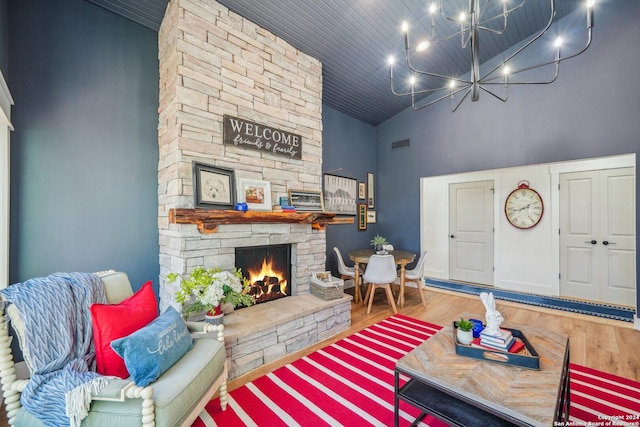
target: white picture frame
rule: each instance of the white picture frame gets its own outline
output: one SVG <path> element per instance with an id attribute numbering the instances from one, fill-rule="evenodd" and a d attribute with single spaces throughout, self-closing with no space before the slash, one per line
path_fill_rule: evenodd
<path id="1" fill-rule="evenodd" d="M 272 211 L 271 192 L 270 182 L 266 181 L 238 177 L 237 180 L 237 202 L 243 202 L 247 204 L 248 210 L 259 211 Z"/>

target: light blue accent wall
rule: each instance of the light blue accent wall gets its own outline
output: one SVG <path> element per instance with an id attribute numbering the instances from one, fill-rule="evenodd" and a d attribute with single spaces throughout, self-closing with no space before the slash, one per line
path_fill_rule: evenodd
<path id="1" fill-rule="evenodd" d="M 159 274 L 157 212 L 157 166 L 158 82 L 157 33 L 83 0 L 8 0 L 9 41 L 8 58 L 11 71 L 8 82 L 15 103 L 12 119 L 15 129 L 11 136 L 11 208 L 10 279 L 12 283 L 60 271 L 94 271 L 113 268 L 127 272 L 134 288 L 138 288 L 147 280 L 153 280 L 156 293 Z"/>
<path id="2" fill-rule="evenodd" d="M 376 163 L 375 127 L 323 105 L 323 173 L 329 172 L 336 175 L 352 178 L 356 178 L 358 182 L 365 182 L 367 173 L 375 171 Z M 348 224 L 330 225 L 326 227 L 327 253 L 327 268 L 337 275 L 337 260 L 332 247 L 338 247 L 341 251 L 346 263 L 351 265 L 347 253 L 351 250 L 369 247 L 369 241 L 374 235 L 376 228 L 376 224 L 370 224 L 366 231 L 359 231 L 357 225 L 357 217 L 354 217 L 354 224 Z"/>
<path id="3" fill-rule="evenodd" d="M 450 113 L 448 101 L 417 111 L 408 109 L 376 127 L 376 168 L 378 180 L 378 231 L 395 244 L 414 251 L 419 251 L 419 178 L 439 175 L 621 154 L 636 153 L 636 162 L 640 157 L 640 91 L 635 83 L 640 65 L 640 57 L 636 54 L 640 31 L 636 19 L 640 14 L 640 3 L 636 0 L 619 0 L 615 2 L 597 2 L 593 44 L 586 53 L 562 64 L 558 81 L 552 85 L 511 87 L 508 103 L 502 103 L 482 91 L 479 102 L 465 101 L 456 113 Z M 391 151 L 390 143 L 410 137 L 411 148 Z M 636 185 L 636 234 L 640 221 L 640 192 Z M 640 265 L 640 239 L 636 239 L 636 265 Z M 427 206 L 426 209 L 448 209 L 448 206 Z"/>

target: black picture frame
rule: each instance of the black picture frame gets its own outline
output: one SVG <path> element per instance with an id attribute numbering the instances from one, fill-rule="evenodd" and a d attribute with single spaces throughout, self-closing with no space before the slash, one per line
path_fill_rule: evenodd
<path id="1" fill-rule="evenodd" d="M 304 212 L 324 212 L 324 206 L 323 195 L 321 191 L 307 190 L 289 190 L 288 192 L 291 205 L 295 207 L 297 211 Z"/>
<path id="2" fill-rule="evenodd" d="M 358 188 L 356 179 L 330 174 L 324 174 L 324 207 L 326 211 L 335 213 L 341 215 L 357 215 L 357 196 Z"/>
<path id="3" fill-rule="evenodd" d="M 374 174 L 370 172 L 368 173 L 367 174 L 367 208 L 370 209 L 374 209 L 375 207 L 375 200 L 374 195 L 375 197 L 374 184 Z"/>
<path id="4" fill-rule="evenodd" d="M 192 164 L 193 174 L 193 184 L 194 204 L 195 208 L 206 209 L 233 209 L 235 204 L 235 177 L 234 170 L 230 169 L 222 168 L 194 161 Z"/>
<path id="5" fill-rule="evenodd" d="M 367 229 L 367 205 L 363 203 L 359 203 L 361 204 L 358 204 L 358 229 L 359 231 L 363 231 Z"/>

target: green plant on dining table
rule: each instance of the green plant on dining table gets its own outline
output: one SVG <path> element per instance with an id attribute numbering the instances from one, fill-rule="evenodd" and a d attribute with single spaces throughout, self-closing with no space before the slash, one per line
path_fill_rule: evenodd
<path id="1" fill-rule="evenodd" d="M 255 301 L 252 296 L 243 292 L 247 285 L 240 269 L 236 268 L 234 272 L 224 271 L 219 268 L 212 268 L 196 267 L 187 278 L 180 278 L 180 287 L 176 294 L 176 301 L 182 305 L 185 314 L 203 312 L 212 314 L 221 303 L 231 303 L 235 307 L 252 305 Z M 178 279 L 179 275 L 171 272 L 167 277 L 168 282 L 171 283 Z"/>
<path id="2" fill-rule="evenodd" d="M 371 244 L 371 246 L 374 246 L 375 247 L 387 244 L 387 241 L 385 237 L 379 235 L 375 235 L 373 239 L 370 240 Z"/>

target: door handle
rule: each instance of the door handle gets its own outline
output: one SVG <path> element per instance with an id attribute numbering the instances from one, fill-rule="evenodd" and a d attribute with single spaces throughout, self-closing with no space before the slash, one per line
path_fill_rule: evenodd
<path id="1" fill-rule="evenodd" d="M 455 235 L 451 234 L 453 235 L 450 235 L 450 238 L 453 238 L 451 239 L 455 238 Z"/>
<path id="2" fill-rule="evenodd" d="M 609 245 L 613 245 L 617 244 L 615 242 L 611 242 L 604 240 L 606 241 L 601 242 L 604 243 L 602 244 L 606 246 Z"/>
<path id="3" fill-rule="evenodd" d="M 585 241 L 585 243 L 589 243 L 593 245 L 597 244 L 597 241 L 596 240 L 593 240 L 589 241 Z"/>

